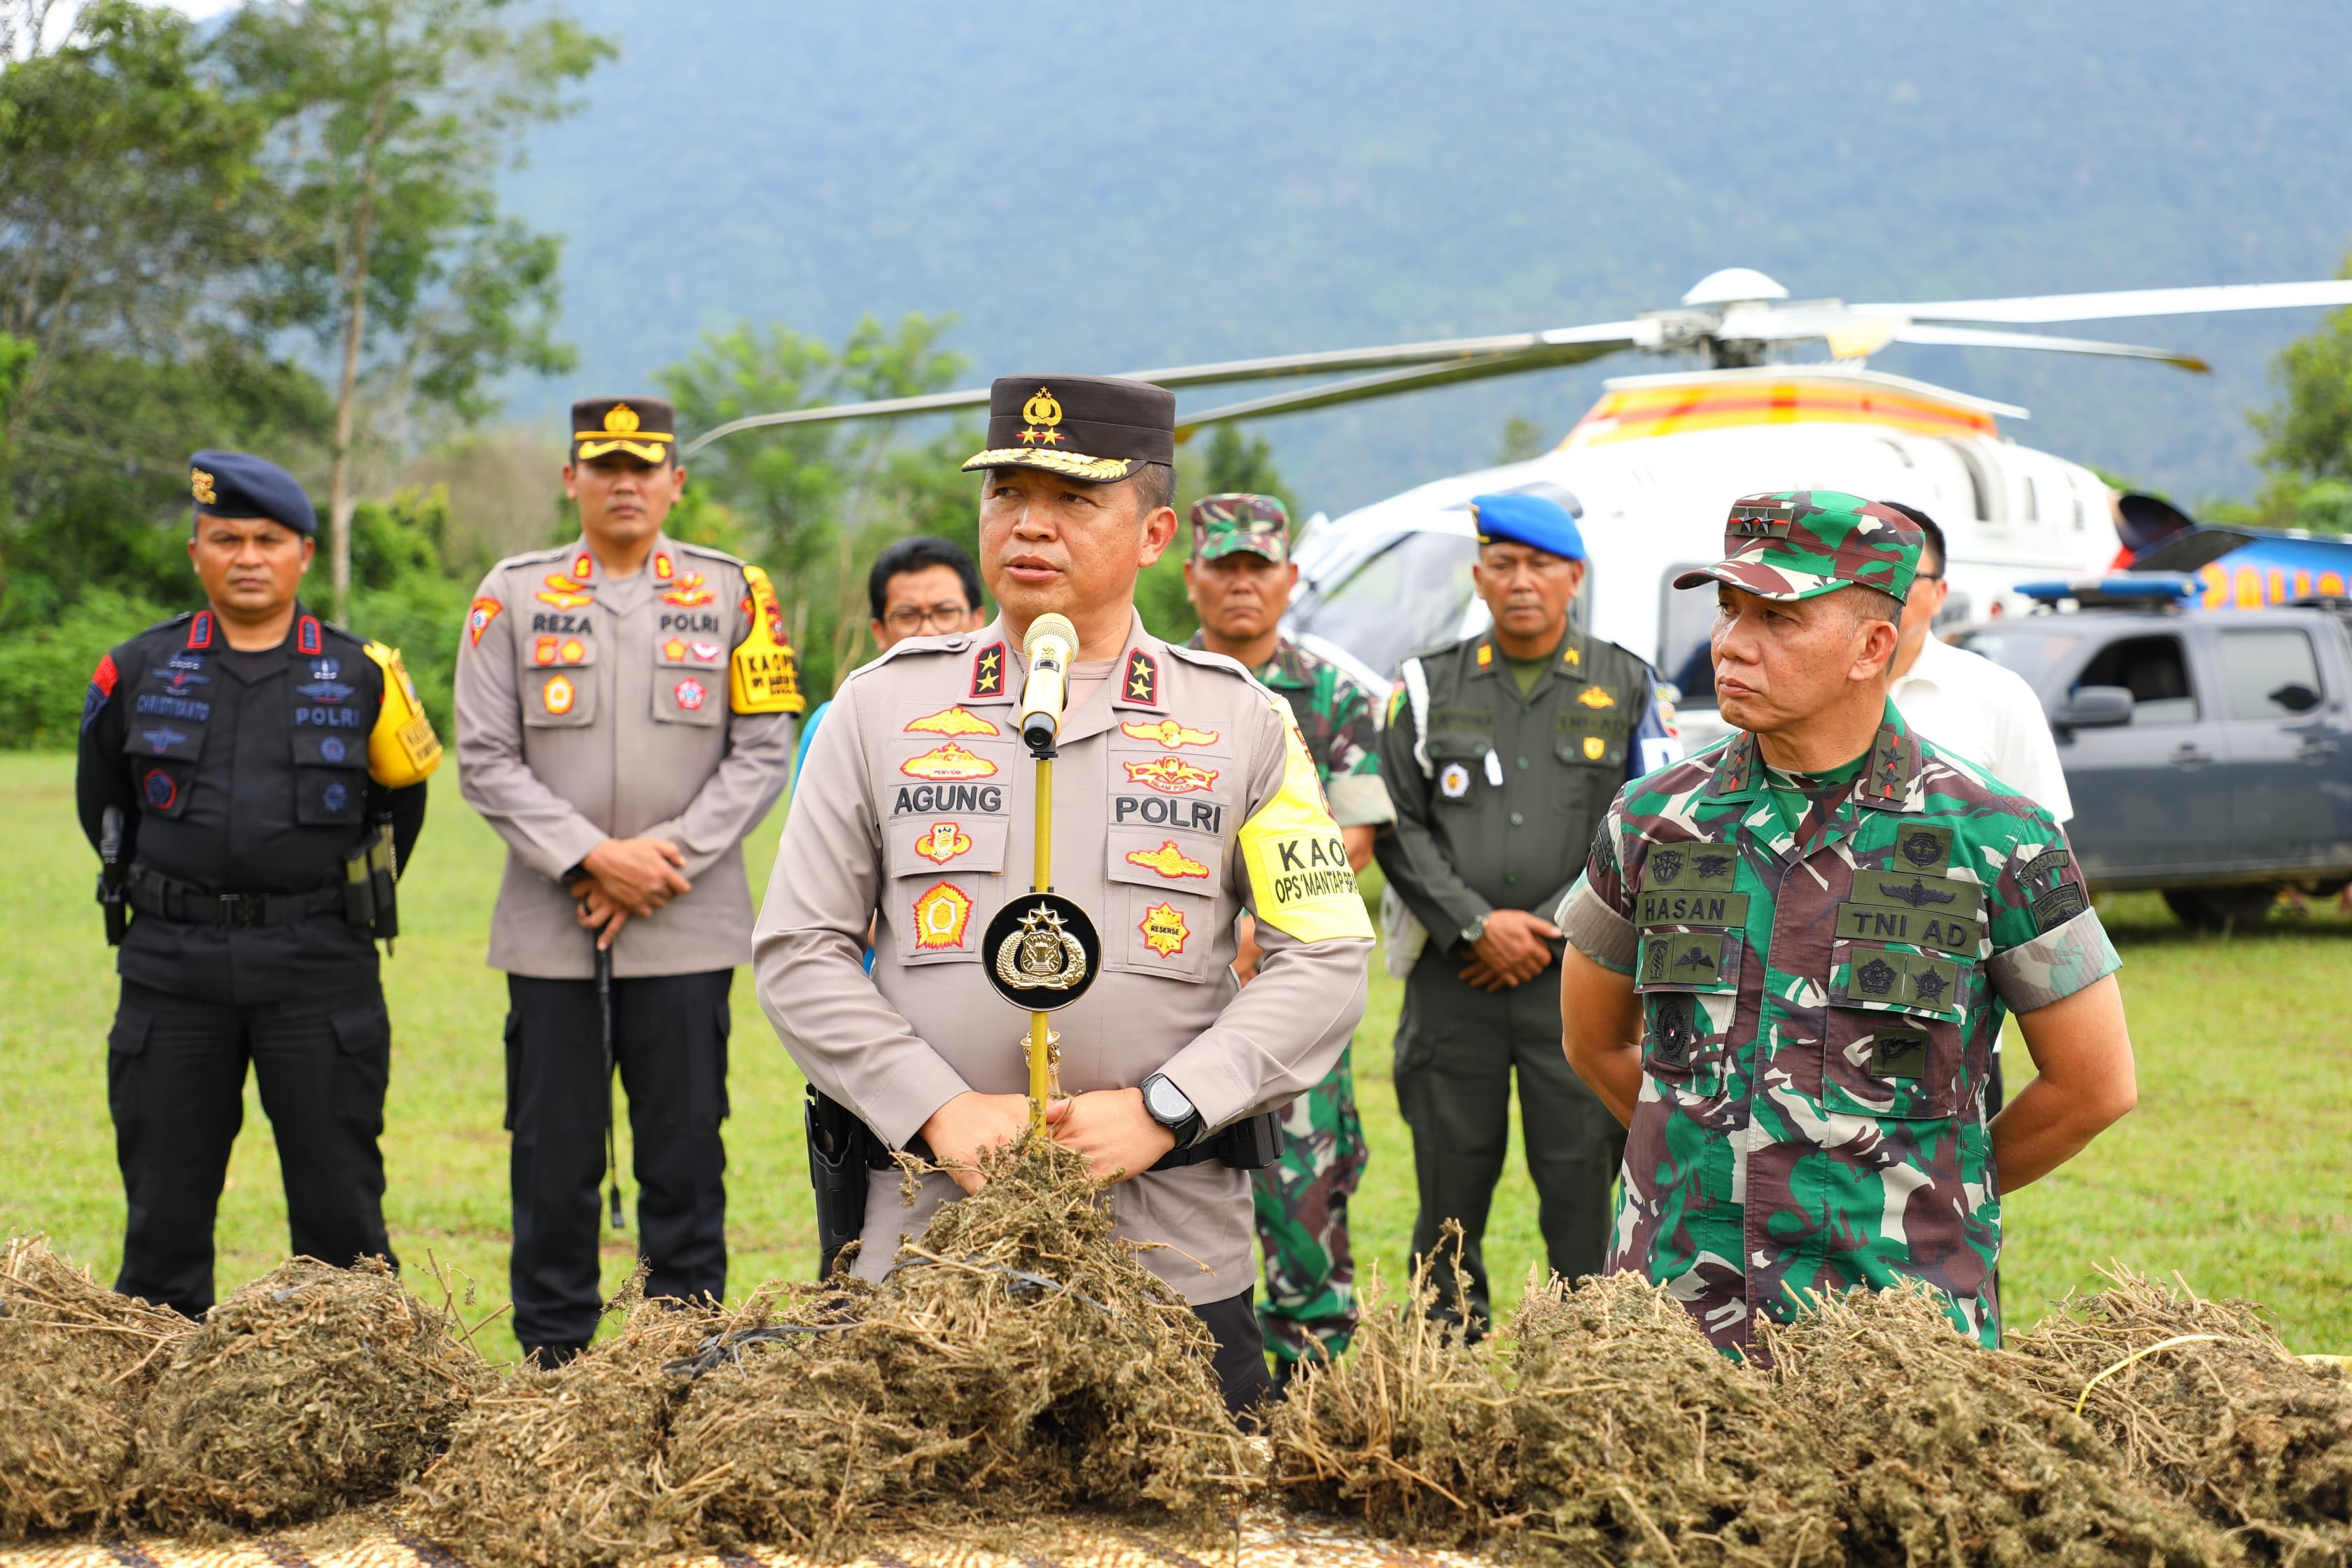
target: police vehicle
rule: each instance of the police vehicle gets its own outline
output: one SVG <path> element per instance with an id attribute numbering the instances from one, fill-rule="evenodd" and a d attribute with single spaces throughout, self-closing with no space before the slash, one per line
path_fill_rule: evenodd
<path id="1" fill-rule="evenodd" d="M 2161 572 L 2021 584 L 2036 611 L 1969 627 L 1952 640 L 2021 674 L 2044 703 L 2077 812 L 2068 833 L 2091 884 L 2103 890 L 2157 889 L 2182 920 L 2208 929 L 2262 920 L 2284 888 L 2330 896 L 2352 882 L 2352 601 L 2344 597 L 2340 544 L 2326 596 L 2251 607 L 2208 604 L 2216 578 Z M 2233 568 L 2220 580 L 2235 587 Z"/>

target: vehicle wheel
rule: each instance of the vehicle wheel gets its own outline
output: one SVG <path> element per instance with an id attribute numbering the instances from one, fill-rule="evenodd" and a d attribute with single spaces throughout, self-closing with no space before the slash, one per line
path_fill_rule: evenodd
<path id="1" fill-rule="evenodd" d="M 2268 916 L 2277 899 L 2277 889 L 2267 886 L 2241 886 L 2200 889 L 2164 889 L 2162 896 L 2168 909 L 2183 922 L 2200 931 L 2221 931 L 2261 924 Z"/>

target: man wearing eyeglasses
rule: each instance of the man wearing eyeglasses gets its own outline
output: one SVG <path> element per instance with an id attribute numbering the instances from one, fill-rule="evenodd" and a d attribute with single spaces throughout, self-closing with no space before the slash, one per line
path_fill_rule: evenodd
<path id="1" fill-rule="evenodd" d="M 878 655 L 908 638 L 919 636 L 947 636 L 976 630 L 985 620 L 982 588 L 975 563 L 961 546 L 937 536 L 917 535 L 895 542 L 877 557 L 869 574 L 870 631 Z M 792 775 L 795 787 L 815 731 L 831 704 L 829 700 L 811 712 L 803 726 Z"/>

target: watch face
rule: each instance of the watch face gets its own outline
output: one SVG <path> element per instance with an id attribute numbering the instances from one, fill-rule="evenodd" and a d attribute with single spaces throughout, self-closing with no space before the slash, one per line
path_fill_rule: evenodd
<path id="1" fill-rule="evenodd" d="M 1155 1078 L 1147 1088 L 1147 1107 L 1155 1119 L 1164 1123 L 1177 1122 L 1192 1113 L 1193 1109 L 1189 1100 L 1172 1082 L 1163 1078 Z"/>

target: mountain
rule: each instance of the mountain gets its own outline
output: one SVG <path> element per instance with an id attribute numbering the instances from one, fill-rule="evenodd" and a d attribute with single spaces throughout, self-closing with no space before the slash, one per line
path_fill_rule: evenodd
<path id="1" fill-rule="evenodd" d="M 576 16 L 622 40 L 622 58 L 590 81 L 584 112 L 537 136 L 509 196 L 522 216 L 567 235 L 566 331 L 583 353 L 575 380 L 518 388 L 517 415 L 550 416 L 577 392 L 642 384 L 707 330 L 745 317 L 835 338 L 862 313 L 954 312 L 974 384 L 1000 371 L 1097 371 L 1614 319 L 1665 305 L 1718 266 L 1761 268 L 1800 297 L 1914 300 L 2333 276 L 2352 237 L 2352 160 L 2345 157 L 2352 6 L 2189 0 L 1972 0 L 1939 8 L 1823 0 L 1801 7 L 1697 0 L 1659 10 L 1513 0 L 1182 5 L 839 5 L 569 0 Z M 2253 489 L 2245 408 L 2268 403 L 2267 359 L 2317 311 L 2087 325 L 2083 333 L 2197 351 L 2216 366 L 2210 379 L 2147 364 L 1973 351 L 1893 349 L 1875 365 L 2031 407 L 2018 438 L 2199 499 Z M 1564 432 L 1611 375 L 1675 368 L 1671 361 L 1622 358 L 1576 370 L 1265 423 L 1286 472 L 1308 504 L 1336 510 L 1493 458 L 1504 419 L 1515 412 Z"/>

